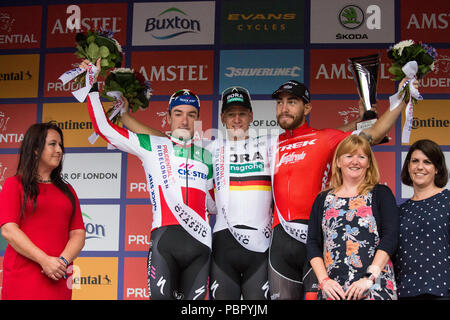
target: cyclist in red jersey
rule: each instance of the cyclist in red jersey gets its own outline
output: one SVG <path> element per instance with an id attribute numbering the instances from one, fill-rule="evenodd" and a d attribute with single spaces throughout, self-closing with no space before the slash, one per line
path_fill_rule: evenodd
<path id="1" fill-rule="evenodd" d="M 368 139 L 371 144 L 376 144 L 383 138 L 394 124 L 406 105 L 403 101 L 399 108 L 386 111 L 372 127 L 361 131 L 345 132 L 335 129 L 326 129 L 318 130 L 310 127 L 306 121 L 306 116 L 311 113 L 310 92 L 304 84 L 292 80 L 283 84 L 273 93 L 272 97 L 277 100 L 276 114 L 278 122 L 285 131 L 278 138 L 278 143 L 271 153 L 273 170 L 272 175 L 273 192 L 275 207 L 274 212 L 272 241 L 269 251 L 269 286 L 272 299 L 315 299 L 317 288 L 317 281 L 306 258 L 306 240 L 308 221 L 312 204 L 316 196 L 327 184 L 331 169 L 331 161 L 336 147 L 344 138 L 351 134 L 358 134 Z M 400 89 L 407 78 L 400 83 Z"/>

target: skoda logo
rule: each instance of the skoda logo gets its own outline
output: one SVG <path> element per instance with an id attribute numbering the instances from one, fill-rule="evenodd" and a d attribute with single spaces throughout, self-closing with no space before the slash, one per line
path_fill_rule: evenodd
<path id="1" fill-rule="evenodd" d="M 343 8 L 339 13 L 339 14 L 338 18 L 340 23 L 344 28 L 349 29 L 354 29 L 358 28 L 363 24 L 364 20 L 364 13 L 362 9 L 357 6 L 353 5 L 348 5 Z"/>

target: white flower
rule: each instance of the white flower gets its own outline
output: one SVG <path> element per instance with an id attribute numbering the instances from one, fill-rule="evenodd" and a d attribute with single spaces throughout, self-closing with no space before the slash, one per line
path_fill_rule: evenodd
<path id="1" fill-rule="evenodd" d="M 435 63 L 433 60 L 433 62 L 430 66 L 431 71 L 434 71 L 435 69 Z"/>
<path id="2" fill-rule="evenodd" d="M 134 70 L 129 68 L 116 68 L 111 71 L 113 73 L 134 73 Z"/>
<path id="3" fill-rule="evenodd" d="M 414 41 L 412 40 L 403 40 L 405 41 L 401 41 L 392 47 L 394 48 L 392 49 L 398 50 L 399 55 L 401 56 L 402 54 L 402 52 L 405 47 L 410 47 L 408 46 L 414 45 Z"/>

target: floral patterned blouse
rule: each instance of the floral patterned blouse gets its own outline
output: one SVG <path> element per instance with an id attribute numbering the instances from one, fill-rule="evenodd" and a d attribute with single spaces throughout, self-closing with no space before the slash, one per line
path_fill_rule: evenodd
<path id="1" fill-rule="evenodd" d="M 375 217 L 372 212 L 372 192 L 349 198 L 341 198 L 331 192 L 325 197 L 323 216 L 321 225 L 323 234 L 323 257 L 328 274 L 330 278 L 340 283 L 344 291 L 355 281 L 359 280 L 366 272 L 367 268 L 372 262 L 375 255 L 380 238 Z M 368 300 L 384 300 L 397 299 L 396 286 L 392 263 L 390 259 L 374 284 L 370 289 L 366 298 Z M 318 299 L 327 299 L 326 295 L 320 291 Z"/>

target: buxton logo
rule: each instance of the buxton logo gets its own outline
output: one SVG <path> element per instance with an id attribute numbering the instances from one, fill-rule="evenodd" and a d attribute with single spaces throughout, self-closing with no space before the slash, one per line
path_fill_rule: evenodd
<path id="1" fill-rule="evenodd" d="M 345 28 L 349 30 L 354 30 L 358 29 L 365 23 L 367 29 L 372 30 L 376 29 L 377 30 L 381 29 L 381 10 L 379 6 L 375 5 L 369 5 L 365 13 L 360 7 L 353 5 L 348 5 L 341 9 L 338 15 L 338 19 L 341 25 Z M 368 33 L 339 33 L 335 35 L 337 40 L 360 39 L 368 39 Z"/>
<path id="2" fill-rule="evenodd" d="M 106 234 L 105 227 L 105 225 L 98 224 L 90 222 L 86 222 L 88 223 L 84 223 L 86 231 L 86 240 L 91 239 L 98 239 L 105 238 Z M 92 218 L 88 215 L 86 213 L 82 213 L 82 216 L 86 218 L 92 222 Z"/>
<path id="3" fill-rule="evenodd" d="M 147 18 L 145 26 L 145 32 L 149 32 L 160 31 L 165 34 L 158 35 L 152 34 L 153 38 L 160 40 L 170 39 L 176 37 L 189 33 L 197 33 L 201 31 L 200 20 L 186 18 L 187 14 L 180 9 L 173 7 L 163 11 L 159 14 L 157 18 Z M 170 16 L 165 18 L 161 16 L 166 16 L 168 15 Z"/>

